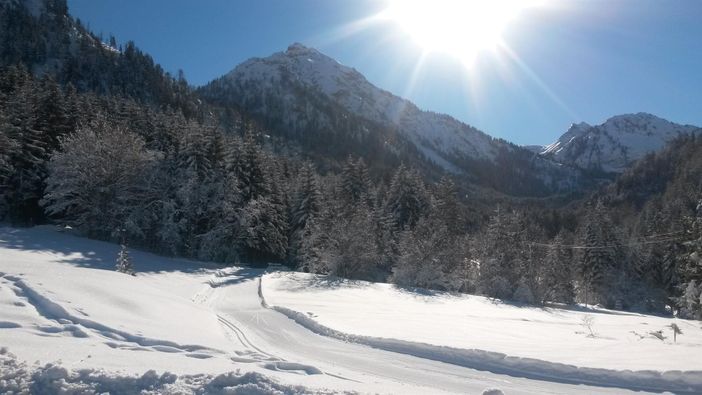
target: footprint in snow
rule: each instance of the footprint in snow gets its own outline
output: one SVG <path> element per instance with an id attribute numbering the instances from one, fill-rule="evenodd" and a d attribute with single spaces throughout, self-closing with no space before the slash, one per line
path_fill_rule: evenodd
<path id="1" fill-rule="evenodd" d="M 19 324 L 14 322 L 4 321 L 0 321 L 0 329 L 7 329 L 20 328 L 23 327 Z"/>
<path id="2" fill-rule="evenodd" d="M 270 370 L 279 371 L 283 371 L 298 374 L 310 375 L 323 374 L 323 372 L 314 366 L 306 365 L 298 363 L 282 361 L 267 363 L 263 365 L 263 367 Z"/>

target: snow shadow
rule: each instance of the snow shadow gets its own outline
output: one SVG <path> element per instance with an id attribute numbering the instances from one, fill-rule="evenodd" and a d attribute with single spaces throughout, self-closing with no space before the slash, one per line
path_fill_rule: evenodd
<path id="1" fill-rule="evenodd" d="M 400 293 L 409 295 L 415 297 L 419 297 L 423 298 L 426 297 L 438 297 L 436 296 L 445 297 L 456 297 L 458 294 L 446 291 L 434 290 L 422 288 L 403 286 L 394 284 L 394 288 L 400 292 Z"/>
<path id="2" fill-rule="evenodd" d="M 296 277 L 296 281 L 285 281 L 276 285 L 276 287 L 282 290 L 291 292 L 306 291 L 317 289 L 330 290 L 343 288 L 348 289 L 360 289 L 369 287 L 371 284 L 365 281 L 345 279 L 328 275 L 317 275 L 313 276 Z"/>
<path id="3" fill-rule="evenodd" d="M 237 267 L 229 269 L 218 270 L 213 278 L 209 282 L 210 286 L 214 288 L 235 285 L 249 281 L 250 281 L 260 276 L 263 272 L 261 268 L 241 267 Z"/>
<path id="4" fill-rule="evenodd" d="M 67 233 L 54 226 L 45 225 L 28 228 L 17 228 L 6 226 L 0 226 L 0 248 L 38 252 L 43 252 L 58 255 L 57 262 L 66 263 L 81 267 L 106 270 L 114 270 L 117 255 L 120 249 L 120 245 L 77 236 Z M 221 268 L 223 266 L 212 263 L 197 262 L 179 258 L 168 258 L 130 248 L 129 252 L 137 272 L 147 273 L 164 272 L 176 272 L 194 273 L 209 269 Z"/>
<path id="5" fill-rule="evenodd" d="M 542 381 L 576 385 L 580 384 L 658 393 L 702 394 L 702 371 L 669 371 L 665 372 L 649 371 L 613 370 L 597 368 L 580 367 L 556 362 L 512 356 L 497 352 L 477 349 L 463 349 L 395 339 L 373 337 L 346 333 L 324 326 L 305 314 L 280 306 L 272 306 L 273 309 L 283 314 L 314 333 L 348 342 L 365 345 L 378 349 L 403 354 L 497 374 Z"/>
<path id="6" fill-rule="evenodd" d="M 633 316 L 638 317 L 655 316 L 667 318 L 673 317 L 670 315 L 662 314 L 654 312 L 646 312 L 645 314 L 633 311 L 628 311 L 610 310 L 593 306 L 588 306 L 577 304 L 546 304 L 543 308 L 550 313 L 553 310 L 564 310 L 576 312 L 581 312 L 591 314 L 613 315 L 620 316 Z"/>

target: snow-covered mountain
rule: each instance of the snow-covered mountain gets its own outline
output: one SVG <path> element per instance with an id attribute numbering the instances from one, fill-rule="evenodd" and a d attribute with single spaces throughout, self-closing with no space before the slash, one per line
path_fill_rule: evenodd
<path id="1" fill-rule="evenodd" d="M 229 80 L 244 85 L 265 82 L 269 87 L 279 84 L 285 78 L 291 79 L 303 86 L 320 92 L 348 111 L 381 124 L 387 124 L 395 126 L 418 147 L 423 154 L 448 170 L 455 170 L 455 166 L 447 159 L 454 155 L 485 159 L 493 158 L 497 149 L 496 144 L 492 138 L 476 129 L 445 115 L 420 110 L 412 103 L 374 86 L 362 75 L 354 69 L 343 65 L 314 49 L 296 43 L 289 46 L 287 50 L 263 59 L 259 58 L 250 59 L 237 67 L 224 77 Z M 287 100 L 296 100 L 291 96 L 287 96 Z M 252 95 L 259 93 L 254 91 L 247 94 Z"/>
<path id="2" fill-rule="evenodd" d="M 266 119 L 267 126 L 284 130 L 284 134 L 317 140 L 331 133 L 339 137 L 351 135 L 381 137 L 381 150 L 398 153 L 399 160 L 408 161 L 400 154 L 409 150 L 417 153 L 419 157 L 457 175 L 464 175 L 479 184 L 494 184 L 503 182 L 513 188 L 535 188 L 527 185 L 525 178 L 540 188 L 552 191 L 572 187 L 577 174 L 526 149 L 492 137 L 475 128 L 446 115 L 420 109 L 412 103 L 375 86 L 356 70 L 346 66 L 312 48 L 296 43 L 284 50 L 265 58 L 253 58 L 241 64 L 227 74 L 199 90 L 205 98 L 222 105 L 234 105 Z M 497 171 L 502 173 L 503 179 L 495 181 Z M 511 177 L 520 179 L 510 183 Z"/>
<path id="3" fill-rule="evenodd" d="M 558 162 L 590 170 L 601 170 L 606 172 L 621 173 L 634 162 L 643 157 L 648 153 L 658 151 L 669 142 L 680 135 L 696 133 L 702 131 L 699 127 L 674 123 L 647 113 L 638 113 L 614 116 L 603 123 L 595 126 L 584 123 L 573 124 L 557 141 L 545 147 L 541 155 L 553 159 Z"/>

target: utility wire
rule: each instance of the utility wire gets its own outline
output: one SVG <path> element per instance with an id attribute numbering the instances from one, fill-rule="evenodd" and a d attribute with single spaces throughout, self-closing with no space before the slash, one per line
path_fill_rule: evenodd
<path id="1" fill-rule="evenodd" d="M 556 247 L 566 249 L 583 249 L 587 250 L 604 249 L 609 249 L 625 247 L 630 247 L 654 244 L 676 242 L 674 241 L 685 242 L 696 240 L 697 239 L 684 239 L 680 237 L 668 237 L 663 239 L 647 240 L 643 240 L 626 244 L 622 244 L 602 246 L 593 246 L 573 245 L 531 242 L 529 244 L 533 246 L 548 247 Z M 666 234 L 650 236 L 653 237 L 668 236 Z M 685 233 L 683 232 L 676 232 L 670 234 L 681 233 Z"/>

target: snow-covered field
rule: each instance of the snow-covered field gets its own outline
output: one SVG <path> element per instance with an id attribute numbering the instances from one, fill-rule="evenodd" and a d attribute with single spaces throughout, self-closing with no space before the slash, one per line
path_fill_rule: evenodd
<path id="1" fill-rule="evenodd" d="M 387 284 L 335 279 L 303 273 L 273 273 L 263 277 L 263 292 L 268 303 L 304 313 L 321 325 L 349 334 L 404 340 L 462 349 L 481 349 L 523 358 L 530 358 L 579 366 L 619 370 L 652 370 L 656 371 L 687 370 L 702 370 L 702 322 L 599 309 L 567 309 L 563 308 L 519 306 L 473 295 L 437 293 L 424 290 L 404 290 Z M 674 344 L 671 323 L 676 323 L 683 331 Z M 663 342 L 649 333 L 660 329 L 666 338 Z M 592 334 L 583 321 L 586 316 L 592 319 Z"/>
<path id="2" fill-rule="evenodd" d="M 76 392 L 149 393 L 299 393 L 356 391 L 362 393 L 481 393 L 487 388 L 499 388 L 508 394 L 533 393 L 626 393 L 630 390 L 702 392 L 701 373 L 658 373 L 667 370 L 702 370 L 702 358 L 694 358 L 702 345 L 699 322 L 677 321 L 684 332 L 675 344 L 646 337 L 649 331 L 662 329 L 669 337 L 668 319 L 603 311 L 591 312 L 517 307 L 493 303 L 480 298 L 425 294 L 398 290 L 387 285 L 339 281 L 291 273 L 265 275 L 261 269 L 227 268 L 131 251 L 138 275 L 130 276 L 113 271 L 119 246 L 77 237 L 46 227 L 19 229 L 0 226 L 0 393 L 23 389 L 35 393 L 59 393 L 62 389 Z M 594 338 L 587 337 L 579 321 L 584 314 L 594 316 Z M 543 361 L 609 369 L 597 371 L 552 364 Z M 647 374 L 631 372 L 628 380 L 621 369 L 652 370 Z M 640 340 L 630 330 L 646 336 Z"/>

